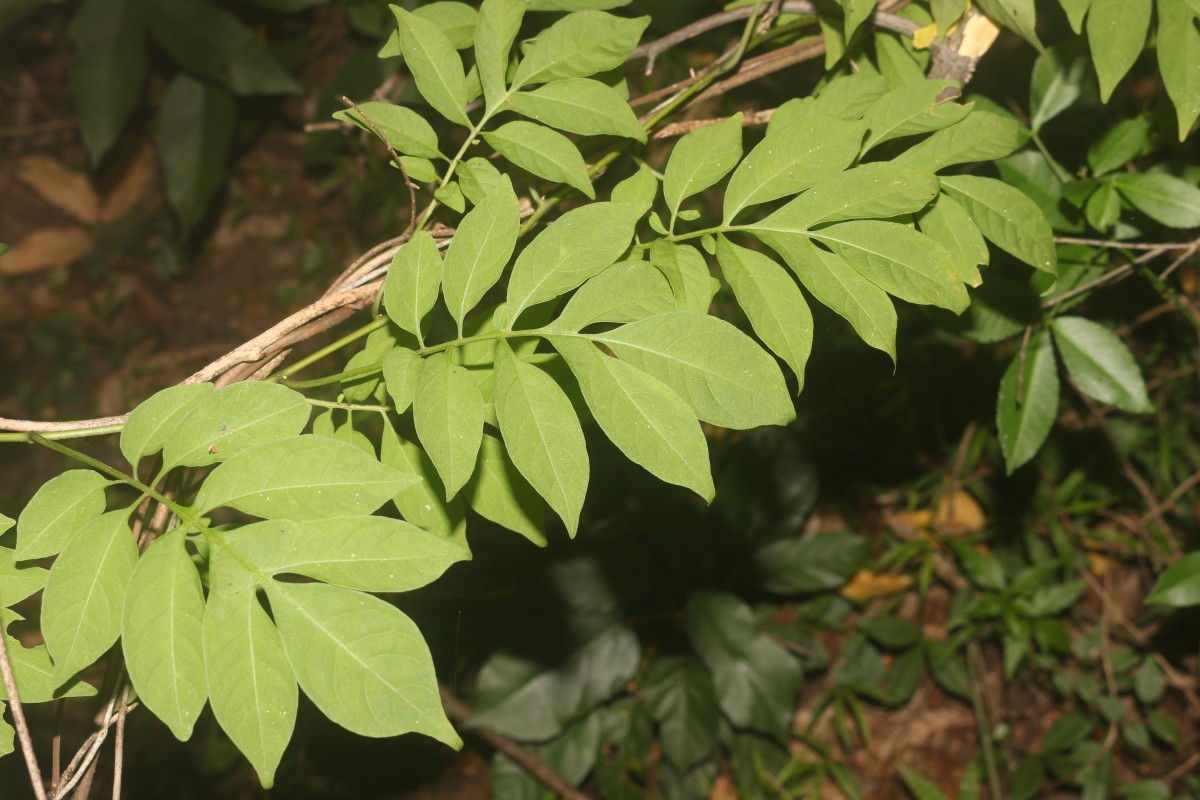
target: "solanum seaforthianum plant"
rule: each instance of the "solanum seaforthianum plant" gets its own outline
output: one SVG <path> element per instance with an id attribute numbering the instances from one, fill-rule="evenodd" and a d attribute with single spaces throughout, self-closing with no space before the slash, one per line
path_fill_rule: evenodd
<path id="1" fill-rule="evenodd" d="M 413 621 L 376 594 L 421 587 L 470 554 L 465 531 L 474 513 L 543 545 L 548 516 L 573 536 L 588 513 L 589 457 L 585 434 L 593 425 L 640 470 L 710 501 L 714 491 L 704 427 L 747 429 L 791 422 L 813 340 L 812 300 L 843 317 L 866 345 L 896 358 L 897 313 L 892 298 L 961 314 L 992 259 L 1042 293 L 1056 291 L 1057 246 L 1042 206 L 1016 183 L 977 173 L 977 166 L 1027 148 L 1038 131 L 988 102 L 964 102 L 952 56 L 973 65 L 980 52 L 958 51 L 964 28 L 994 24 L 964 3 L 911 4 L 902 17 L 857 0 L 841 0 L 836 14 L 816 16 L 807 3 L 738 2 L 742 31 L 727 52 L 639 120 L 619 70 L 634 52 L 650 20 L 620 16 L 621 0 L 488 0 L 394 9 L 397 30 L 380 55 L 401 57 L 427 107 L 364 102 L 336 115 L 381 138 L 414 201 L 412 225 L 371 262 L 387 269 L 350 274 L 333 296 L 379 297 L 374 318 L 337 344 L 364 343 L 339 374 L 300 382 L 291 378 L 315 357 L 221 388 L 200 380 L 163 390 L 103 433 L 119 430 L 123 467 L 105 466 L 60 442 L 81 431 L 22 434 L 81 463 L 44 485 L 17 518 L 14 547 L 0 549 L 0 601 L 7 608 L 44 589 L 40 623 L 46 644 L 28 649 L 4 634 L 12 674 L 24 704 L 96 693 L 78 673 L 105 659 L 108 710 L 132 696 L 185 740 L 205 705 L 269 787 L 291 736 L 301 689 L 333 722 L 367 737 L 419 732 L 456 747 L 462 742 L 444 713 L 429 650 Z M 1015 326 L 1031 334 L 1001 392 L 1000 429 L 1010 466 L 1029 459 L 1044 439 L 1058 402 L 1051 334 L 1082 391 L 1137 412 L 1146 408 L 1143 380 L 1119 340 L 1095 323 L 1066 317 Z M 816 88 L 775 108 L 762 135 L 763 115 L 738 114 L 685 127 L 659 172 L 642 160 L 649 134 L 758 48 L 799 41 L 821 31 L 829 70 Z M 1096 179 L 1105 203 L 1154 211 L 1134 181 Z M 1036 42 L 1021 1 L 989 0 L 982 10 Z M 1035 100 L 1042 124 L 1064 108 L 1069 87 L 1043 85 Z M 1195 87 L 1176 100 L 1185 136 L 1197 111 Z M 740 311 L 732 322 L 709 312 L 719 291 Z M 1108 88 L 1125 73 L 1101 55 L 1096 66 Z M 1159 0 L 1159 15 L 1194 17 L 1181 0 Z M 1159 40 L 1165 80 L 1175 54 L 1172 30 Z M 1062 2 L 1077 30 L 1082 2 Z M 269 356 L 259 347 L 242 352 L 242 363 Z M 319 388 L 337 384 L 341 393 L 325 400 Z M 1092 16 L 1119 13 L 1096 1 Z"/>

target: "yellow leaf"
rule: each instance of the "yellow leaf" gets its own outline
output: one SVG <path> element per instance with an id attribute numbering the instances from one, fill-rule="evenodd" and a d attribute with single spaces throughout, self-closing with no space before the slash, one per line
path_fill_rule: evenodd
<path id="1" fill-rule="evenodd" d="M 944 535 L 961 536 L 979 532 L 985 526 L 986 520 L 983 511 L 975 499 L 964 490 L 955 490 L 942 497 L 933 515 L 933 527 Z"/>
<path id="2" fill-rule="evenodd" d="M 912 44 L 915 49 L 927 49 L 931 46 L 933 41 L 937 38 L 939 30 L 937 24 L 929 24 L 914 31 L 912 37 Z"/>
<path id="3" fill-rule="evenodd" d="M 0 274 L 9 275 L 28 273 L 60 266 L 67 266 L 88 254 L 95 245 L 93 235 L 82 227 L 71 226 L 44 228 L 36 231 L 13 245 L 6 254 L 0 257 Z"/>
<path id="4" fill-rule="evenodd" d="M 69 169 L 55 158 L 49 156 L 33 155 L 20 159 L 16 168 L 17 178 L 32 189 L 49 203 L 84 223 L 93 224 L 99 219 L 100 201 L 87 176 Z"/>
<path id="5" fill-rule="evenodd" d="M 914 583 L 912 576 L 901 574 L 878 574 L 870 570 L 863 569 L 858 571 L 848 583 L 838 591 L 846 599 L 859 603 L 908 590 Z"/>

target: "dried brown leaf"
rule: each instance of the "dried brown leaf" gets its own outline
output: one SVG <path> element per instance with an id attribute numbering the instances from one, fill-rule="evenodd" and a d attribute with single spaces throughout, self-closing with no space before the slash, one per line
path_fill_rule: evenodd
<path id="1" fill-rule="evenodd" d="M 11 275 L 30 273 L 59 266 L 69 265 L 91 252 L 95 243 L 92 234 L 81 226 L 67 226 L 44 228 L 36 231 L 13 245 L 7 253 L 0 257 L 0 274 Z"/>
<path id="2" fill-rule="evenodd" d="M 84 223 L 93 224 L 99 220 L 100 204 L 98 197 L 87 176 L 70 169 L 53 157 L 41 155 L 33 155 L 20 159 L 16 171 L 17 178 L 52 205 Z"/>

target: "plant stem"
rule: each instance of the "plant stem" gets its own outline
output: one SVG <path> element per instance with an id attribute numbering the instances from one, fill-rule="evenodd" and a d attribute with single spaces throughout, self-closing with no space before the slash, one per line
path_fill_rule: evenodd
<path id="1" fill-rule="evenodd" d="M 51 440 L 65 440 L 120 433 L 124 427 L 124 423 L 115 423 L 108 425 L 95 427 L 43 432 L 44 433 L 22 432 L 10 432 L 0 433 L 0 442 L 20 442 L 31 443 L 35 441 L 35 436 Z"/>
<path id="2" fill-rule="evenodd" d="M 984 710 L 979 681 L 980 672 L 978 646 L 974 640 L 967 642 L 968 674 L 971 700 L 977 725 L 990 794 L 993 800 L 1002 800 L 999 777 L 995 761 L 992 738 L 988 720 Z"/>
<path id="3" fill-rule="evenodd" d="M 265 381 L 286 383 L 289 376 L 305 368 L 351 343 L 388 324 L 389 318 L 385 316 L 379 316 L 349 334 L 306 357 L 290 367 L 279 371 L 265 379 Z"/>

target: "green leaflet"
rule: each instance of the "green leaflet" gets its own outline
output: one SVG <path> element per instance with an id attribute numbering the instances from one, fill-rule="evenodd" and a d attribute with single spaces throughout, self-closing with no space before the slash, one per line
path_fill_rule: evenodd
<path id="1" fill-rule="evenodd" d="M 0 547 L 0 606 L 11 607 L 44 588 L 48 573 L 46 569 L 33 565 L 26 564 L 17 566 L 14 550 Z M 7 518 L 0 516 L 0 534 L 12 524 L 5 525 Z"/>
<path id="2" fill-rule="evenodd" d="M 524 121 L 512 121 L 482 136 L 488 144 L 511 162 L 539 177 L 572 186 L 592 200 L 595 196 L 586 165 L 579 151 L 571 141 L 561 134 L 538 124 Z"/>
<path id="3" fill-rule="evenodd" d="M 442 260 L 436 242 L 428 232 L 418 230 L 410 240 L 402 245 L 394 257 L 388 271 L 384 287 L 384 305 L 389 317 L 404 330 L 421 337 L 421 322 L 436 303 L 442 278 Z"/>
<path id="4" fill-rule="evenodd" d="M 719 724 L 719 712 L 711 677 L 703 665 L 695 656 L 688 655 L 680 657 L 668 657 L 655 660 L 647 671 L 645 685 L 647 709 L 654 720 L 659 723 L 659 739 L 664 755 L 677 770 L 685 771 L 712 753 L 717 745 L 717 732 Z"/>
<path id="5" fill-rule="evenodd" d="M 735 167 L 742 154 L 742 113 L 738 112 L 724 121 L 694 130 L 684 136 L 675 144 L 668 161 L 664 176 L 664 194 L 673 222 L 678 213 L 680 203 L 685 199 L 713 185 Z"/>
<path id="6" fill-rule="evenodd" d="M 1143 48 L 1151 19 L 1152 7 L 1149 1 L 1130 2 L 1126 0 L 1092 0 L 1086 23 L 1087 34 L 1093 61 L 1099 79 L 1101 100 L 1107 103 L 1116 85 L 1133 65 Z"/>
<path id="7" fill-rule="evenodd" d="M 1114 186 L 1129 203 L 1155 221 L 1168 227 L 1181 228 L 1200 227 L 1200 188 L 1177 177 L 1163 173 L 1122 173 L 1112 177 Z"/>
<path id="8" fill-rule="evenodd" d="M 1102 325 L 1082 317 L 1058 317 L 1053 321 L 1052 328 L 1059 356 L 1078 388 L 1097 401 L 1114 405 L 1126 411 L 1143 413 L 1151 411 L 1153 407 L 1147 395 L 1145 383 L 1134 356 L 1114 333 Z"/>
<path id="9" fill-rule="evenodd" d="M 278 631 L 256 597 L 254 580 L 231 558 L 218 549 L 211 564 L 210 590 L 203 619 L 204 654 L 210 704 L 217 722 L 255 769 L 264 788 L 270 788 L 280 760 L 293 732 L 298 704 L 298 689 Z"/>
<path id="10" fill-rule="evenodd" d="M 474 157 L 460 164 L 457 173 L 461 190 L 472 204 L 478 204 L 484 197 L 498 191 L 506 191 L 510 189 L 511 183 L 489 160 L 479 157 Z"/>
<path id="11" fill-rule="evenodd" d="M 715 317 L 688 311 L 676 311 L 636 321 L 590 338 L 608 346 L 623 361 L 657 379 L 686 401 L 699 419 L 724 428 L 746 429 L 763 425 L 784 425 L 796 416 L 781 373 L 775 361 L 752 340 L 729 323 Z"/>
<path id="12" fill-rule="evenodd" d="M 632 0 L 522 0 L 529 10 L 544 11 L 571 11 L 606 10 L 628 5 Z"/>
<path id="13" fill-rule="evenodd" d="M 930 7 L 932 16 L 940 31 L 947 31 L 960 20 L 967 8 L 967 0 L 931 0 Z"/>
<path id="14" fill-rule="evenodd" d="M 429 159 L 446 159 L 439 150 L 437 136 L 432 127 L 421 115 L 408 108 L 391 103 L 371 101 L 358 104 L 357 108 L 344 109 L 333 113 L 334 118 L 351 122 L 374 136 L 383 135 L 384 142 L 402 154 Z"/>
<path id="15" fill-rule="evenodd" d="M 476 9 L 466 3 L 441 1 L 419 6 L 412 11 L 415 15 L 435 22 L 445 35 L 455 49 L 460 50 L 471 47 L 474 42 L 478 16 Z M 391 55 L 399 55 L 398 51 Z"/>
<path id="16" fill-rule="evenodd" d="M 1200 552 L 1192 552 L 1184 555 L 1164 571 L 1158 578 L 1153 590 L 1146 598 L 1147 603 L 1160 604 L 1178 608 L 1200 605 Z M 1148 664 L 1155 663 L 1149 660 Z"/>
<path id="17" fill-rule="evenodd" d="M 126 668 L 139 698 L 182 741 L 189 739 L 194 725 L 207 699 L 206 675 L 203 654 L 203 628 L 204 602 L 199 573 L 184 547 L 185 535 L 180 527 L 159 537 L 147 549 L 133 570 L 125 597 L 121 628 L 122 646 Z"/>
<path id="18" fill-rule="evenodd" d="M 141 458 L 161 450 L 168 437 L 183 417 L 187 414 L 207 395 L 214 390 L 212 383 L 178 385 L 160 391 L 138 405 L 130 414 L 120 435 L 120 449 L 126 459 L 135 470 Z"/>
<path id="19" fill-rule="evenodd" d="M 896 356 L 895 341 L 897 321 L 895 310 L 886 293 L 869 281 L 840 257 L 817 247 L 804 235 L 771 233 L 760 237 L 769 246 L 782 256 L 787 264 L 816 299 L 847 320 L 865 343 L 888 354 L 895 361 Z"/>
<path id="20" fill-rule="evenodd" d="M 939 789 L 937 785 L 920 773 L 902 764 L 898 765 L 902 777 L 908 789 L 917 800 L 949 800 L 948 796 Z"/>
<path id="21" fill-rule="evenodd" d="M 778 539 L 758 549 L 754 555 L 754 566 L 759 587 L 767 591 L 779 594 L 813 594 L 838 588 L 847 583 L 862 565 L 868 553 L 868 543 L 861 537 L 845 532 L 831 532 Z"/>
<path id="22" fill-rule="evenodd" d="M 823 87 L 811 106 L 812 114 L 831 116 L 847 120 L 856 120 L 861 118 L 874 103 L 889 92 L 891 88 L 886 78 L 879 75 L 868 75 L 860 73 L 838 77 Z M 768 131 L 773 132 L 781 126 L 788 118 L 787 114 L 777 119 L 778 115 L 786 110 L 789 105 L 799 111 L 804 99 L 796 99 L 781 106 L 771 120 Z"/>
<path id="23" fill-rule="evenodd" d="M 97 690 L 86 682 L 73 678 L 65 684 L 55 679 L 53 665 L 45 644 L 27 648 L 15 638 L 4 632 L 4 639 L 22 703 L 40 703 L 68 697 L 89 697 L 97 694 Z M 0 682 L 0 702 L 9 699 L 4 687 Z"/>
<path id="24" fill-rule="evenodd" d="M 303 435 L 259 445 L 223 463 L 210 473 L 197 495 L 195 507 L 200 514 L 219 507 L 231 507 L 255 516 L 278 519 L 324 519 L 332 517 L 370 514 L 398 492 L 412 483 L 413 479 L 384 465 L 351 444 L 321 436 Z"/>
<path id="25" fill-rule="evenodd" d="M 452 364 L 445 353 L 437 353 L 427 358 L 418 378 L 413 404 L 414 421 L 417 434 L 434 464 L 446 488 L 447 501 L 456 495 L 474 471 L 482 436 L 483 420 L 483 399 L 473 378 L 463 367 Z"/>
<path id="26" fill-rule="evenodd" d="M 678 245 L 663 239 L 655 239 L 650 250 L 650 262 L 666 276 L 674 295 L 676 309 L 706 314 L 718 286 L 711 276 L 704 256 L 691 245 Z"/>
<path id="27" fill-rule="evenodd" d="M 54 663 L 53 678 L 55 684 L 60 685 L 81 669 L 97 660 L 119 637 L 121 622 L 121 607 L 133 568 L 138 559 L 137 548 L 127 522 L 129 511 L 124 509 L 103 514 L 83 526 L 64 549 L 51 568 L 42 602 L 42 630 L 48 650 Z"/>
<path id="28" fill-rule="evenodd" d="M 969 299 L 961 277 L 949 253 L 929 237 L 902 224 L 877 220 L 851 220 L 822 228 L 810 234 L 848 262 L 866 278 L 890 294 L 913 303 L 939 306 L 960 314 L 968 305 Z"/>
<path id="29" fill-rule="evenodd" d="M 268 575 L 298 574 L 343 588 L 374 592 L 404 592 L 429 584 L 444 573 L 452 565 L 469 557 L 464 548 L 406 522 L 389 518 L 352 516 L 300 522 L 273 520 L 247 525 L 224 535 L 225 543 L 260 571 Z"/>
<path id="30" fill-rule="evenodd" d="M 388 394 L 391 398 L 398 413 L 404 413 L 412 404 L 420 371 L 425 362 L 415 351 L 397 345 L 385 354 L 382 361 L 382 370 Z"/>
<path id="31" fill-rule="evenodd" d="M 158 113 L 159 151 L 168 198 L 185 231 L 189 230 L 201 221 L 208 209 L 210 202 L 225 180 L 230 146 L 232 142 L 236 109 L 234 97 L 221 87 L 199 81 L 181 73 L 173 79 L 164 96 Z"/>
<path id="32" fill-rule="evenodd" d="M 516 323 L 524 309 L 564 294 L 607 268 L 625 253 L 633 236 L 636 225 L 647 209 L 643 203 L 590 203 L 569 211 L 540 233 L 522 252 L 515 262 L 509 281 L 507 300 L 512 323 Z"/>
<path id="33" fill-rule="evenodd" d="M 1082 26 L 1084 18 L 1091 4 L 1092 0 L 1057 0 L 1068 18 L 1070 26 L 1075 34 L 1082 34 Z"/>
<path id="34" fill-rule="evenodd" d="M 969 107 L 947 102 L 938 103 L 938 97 L 956 85 L 948 81 L 928 80 L 894 89 L 881 97 L 867 112 L 865 118 L 869 129 L 862 149 L 864 153 L 882 143 L 893 139 L 940 129 L 958 122 L 970 112 Z"/>
<path id="35" fill-rule="evenodd" d="M 603 431 L 626 456 L 664 481 L 691 489 L 710 502 L 714 493 L 705 439 L 694 414 L 684 400 L 655 378 L 618 359 L 605 356 L 591 343 L 572 338 L 549 336 L 551 343 L 563 356 L 577 380 L 588 407 Z"/>
<path id="36" fill-rule="evenodd" d="M 647 262 L 634 260 L 614 264 L 584 283 L 572 296 L 556 320 L 549 326 L 555 330 L 575 332 L 591 324 L 599 322 L 623 323 L 674 310 L 675 300 L 670 286 L 663 273 Z"/>
<path id="37" fill-rule="evenodd" d="M 618 183 L 612 190 L 611 197 L 612 202 L 631 202 L 642 203 L 648 207 L 652 205 L 657 197 L 659 182 L 653 171 L 642 161 L 634 174 Z"/>
<path id="38" fill-rule="evenodd" d="M 1157 55 L 1164 86 L 1176 109 L 1179 140 L 1183 143 L 1200 113 L 1200 29 L 1196 21 L 1196 3 L 1189 5 L 1182 0 L 1158 0 Z"/>
<path id="39" fill-rule="evenodd" d="M 438 26 L 429 20 L 411 13 L 398 6 L 391 5 L 398 25 L 401 52 L 423 98 L 444 117 L 452 122 L 468 127 L 472 124 L 464 111 L 468 102 L 466 82 L 461 59 L 450 41 Z"/>
<path id="40" fill-rule="evenodd" d="M 801 666 L 778 642 L 759 631 L 752 610 L 733 595 L 722 593 L 700 593 L 689 599 L 685 621 L 688 637 L 711 674 L 719 706 L 732 724 L 769 734 L 781 741 L 787 741 L 796 691 L 801 679 Z"/>
<path id="41" fill-rule="evenodd" d="M 464 488 L 463 494 L 471 508 L 486 519 L 521 535 L 537 546 L 546 546 L 547 540 L 544 531 L 545 504 L 535 490 L 527 483 L 511 460 L 504 445 L 497 438 L 485 433 L 480 448 L 478 470 Z"/>
<path id="42" fill-rule="evenodd" d="M 1041 447 L 1052 427 L 1057 414 L 1059 398 L 1059 382 L 1053 348 L 1049 334 L 1039 330 L 1030 340 L 1024 354 L 1018 353 L 1010 364 L 1001 381 L 997 406 L 997 421 L 1001 447 L 1009 474 L 1031 459 Z"/>
<path id="43" fill-rule="evenodd" d="M 484 0 L 480 7 L 475 35 L 475 46 L 476 62 L 489 113 L 497 108 L 507 91 L 505 79 L 511 46 L 520 28 L 525 8 L 524 0 Z"/>
<path id="44" fill-rule="evenodd" d="M 510 458 L 521 473 L 563 520 L 570 535 L 575 535 L 588 484 L 590 466 L 581 426 L 569 399 L 555 381 L 537 367 L 517 359 L 505 341 L 499 341 L 496 349 L 494 399 L 498 423 Z"/>
<path id="45" fill-rule="evenodd" d="M 780 358 L 789 366 L 797 378 L 797 395 L 803 390 L 805 368 L 811 349 L 813 334 L 813 319 L 807 303 L 795 282 L 778 264 L 762 253 L 737 246 L 723 236 L 717 239 L 717 257 L 723 272 L 756 334 Z"/>
<path id="46" fill-rule="evenodd" d="M 83 526 L 93 522 L 104 512 L 106 505 L 104 489 L 113 483 L 93 470 L 77 469 L 65 472 L 44 483 L 36 492 L 18 518 L 16 545 L 14 555 L 17 560 L 27 560 L 56 555 L 66 546 Z M 17 601 L 5 598 L 5 606 Z"/>
<path id="47" fill-rule="evenodd" d="M 90 0 L 81 5 L 71 21 L 67 32 L 77 47 L 69 69 L 72 90 L 78 111 L 81 132 L 91 165 L 95 166 L 115 142 L 137 104 L 146 75 L 148 58 L 146 6 L 139 0 Z"/>
<path id="48" fill-rule="evenodd" d="M 979 5 L 986 14 L 1002 26 L 1014 31 L 1041 51 L 1042 47 L 1036 31 L 1036 25 L 1037 17 L 1035 0 L 980 0 Z"/>
<path id="49" fill-rule="evenodd" d="M 893 162 L 931 172 L 936 172 L 951 165 L 994 160 L 1008 155 L 1018 148 L 1020 127 L 1015 119 L 990 112 L 973 111 L 960 121 L 939 131 L 900 154 Z"/>
<path id="50" fill-rule="evenodd" d="M 345 366 L 344 371 L 351 372 L 361 369 L 372 370 L 364 374 L 342 380 L 340 383 L 344 397 L 348 402 L 359 403 L 385 398 L 380 386 L 381 376 L 378 367 L 386 354 L 397 346 L 396 340 L 390 325 L 376 329 L 367 335 L 362 349 L 351 357 Z"/>
<path id="51" fill-rule="evenodd" d="M 1089 147 L 1087 157 L 1093 175 L 1098 176 L 1117 170 L 1139 155 L 1146 143 L 1149 135 L 1149 130 L 1145 121 L 1140 119 L 1130 119 L 1118 123 Z"/>
<path id="52" fill-rule="evenodd" d="M 1057 275 L 1057 257 L 1051 228 L 1037 205 L 1022 192 L 1001 181 L 977 176 L 961 175 L 941 178 L 942 188 L 965 208 L 986 238 L 1015 257 L 1042 271 Z"/>
<path id="53" fill-rule="evenodd" d="M 561 130 L 582 135 L 617 135 L 646 142 L 646 134 L 626 99 L 602 82 L 587 78 L 570 78 L 554 81 L 535 90 L 515 93 L 510 100 L 512 109 L 521 115 Z"/>
<path id="54" fill-rule="evenodd" d="M 838 0 L 844 12 L 844 36 L 846 42 L 850 42 L 858 28 L 872 15 L 875 5 L 874 0 Z"/>
<path id="55" fill-rule="evenodd" d="M 319 709 L 336 724 L 361 735 L 379 737 L 393 736 L 413 731 L 423 733 L 457 749 L 463 743 L 446 718 L 440 700 L 432 659 L 418 627 L 398 609 L 371 595 L 316 583 L 292 584 L 271 581 L 265 586 L 287 657 L 299 685 Z"/>
<path id="56" fill-rule="evenodd" d="M 163 473 L 179 466 L 203 466 L 225 460 L 258 444 L 297 435 L 309 421 L 310 409 L 303 395 L 278 384 L 262 382 L 239 382 L 202 396 L 167 436 L 163 444 Z"/>
<path id="57" fill-rule="evenodd" d="M 1043 51 L 1034 63 L 1030 86 L 1031 126 L 1034 131 L 1039 131 L 1043 125 L 1073 105 L 1088 91 L 1095 92 L 1090 87 L 1090 71 L 1086 52 L 1077 41 L 1069 41 Z"/>
<path id="58" fill-rule="evenodd" d="M 479 302 L 500 277 L 513 251 L 519 226 L 520 213 L 517 199 L 509 183 L 505 189 L 500 189 L 480 200 L 472 210 L 464 216 L 448 249 L 442 269 L 442 291 L 451 314 L 457 323 L 460 335 L 464 318 Z"/>
<path id="59" fill-rule="evenodd" d="M 948 251 L 959 275 L 969 286 L 978 287 L 983 281 L 977 266 L 989 264 L 989 252 L 983 236 L 975 222 L 960 204 L 951 197 L 943 193 L 938 196 L 933 204 L 926 207 L 917 218 L 918 228 Z"/>
<path id="60" fill-rule="evenodd" d="M 392 500 L 403 518 L 417 527 L 435 534 L 462 547 L 467 548 L 465 512 L 461 498 L 455 498 L 448 502 L 444 498 L 444 488 L 430 459 L 418 446 L 399 437 L 388 423 L 381 434 L 380 458 L 382 462 L 401 472 L 419 478 L 418 482 L 402 490 Z"/>
<path id="61" fill-rule="evenodd" d="M 842 220 L 868 217 L 886 218 L 919 211 L 938 194 L 939 180 L 932 173 L 888 162 L 877 162 L 860 166 L 822 179 L 811 188 L 763 220 L 750 225 L 750 229 L 788 233 L 806 231 L 820 224 Z"/>
<path id="62" fill-rule="evenodd" d="M 584 77 L 620 67 L 636 46 L 651 18 L 628 19 L 597 11 L 570 13 L 541 32 L 526 52 L 514 75 L 513 86 L 517 88 L 536 83 L 544 83 L 565 78 Z"/>
<path id="63" fill-rule="evenodd" d="M 845 169 L 856 158 L 866 127 L 862 122 L 849 122 L 826 116 L 812 116 L 789 125 L 783 135 L 769 135 L 750 152 L 733 173 L 727 185 L 724 200 L 724 224 L 728 225 L 744 207 L 778 199 L 808 188 L 822 178 Z"/>

